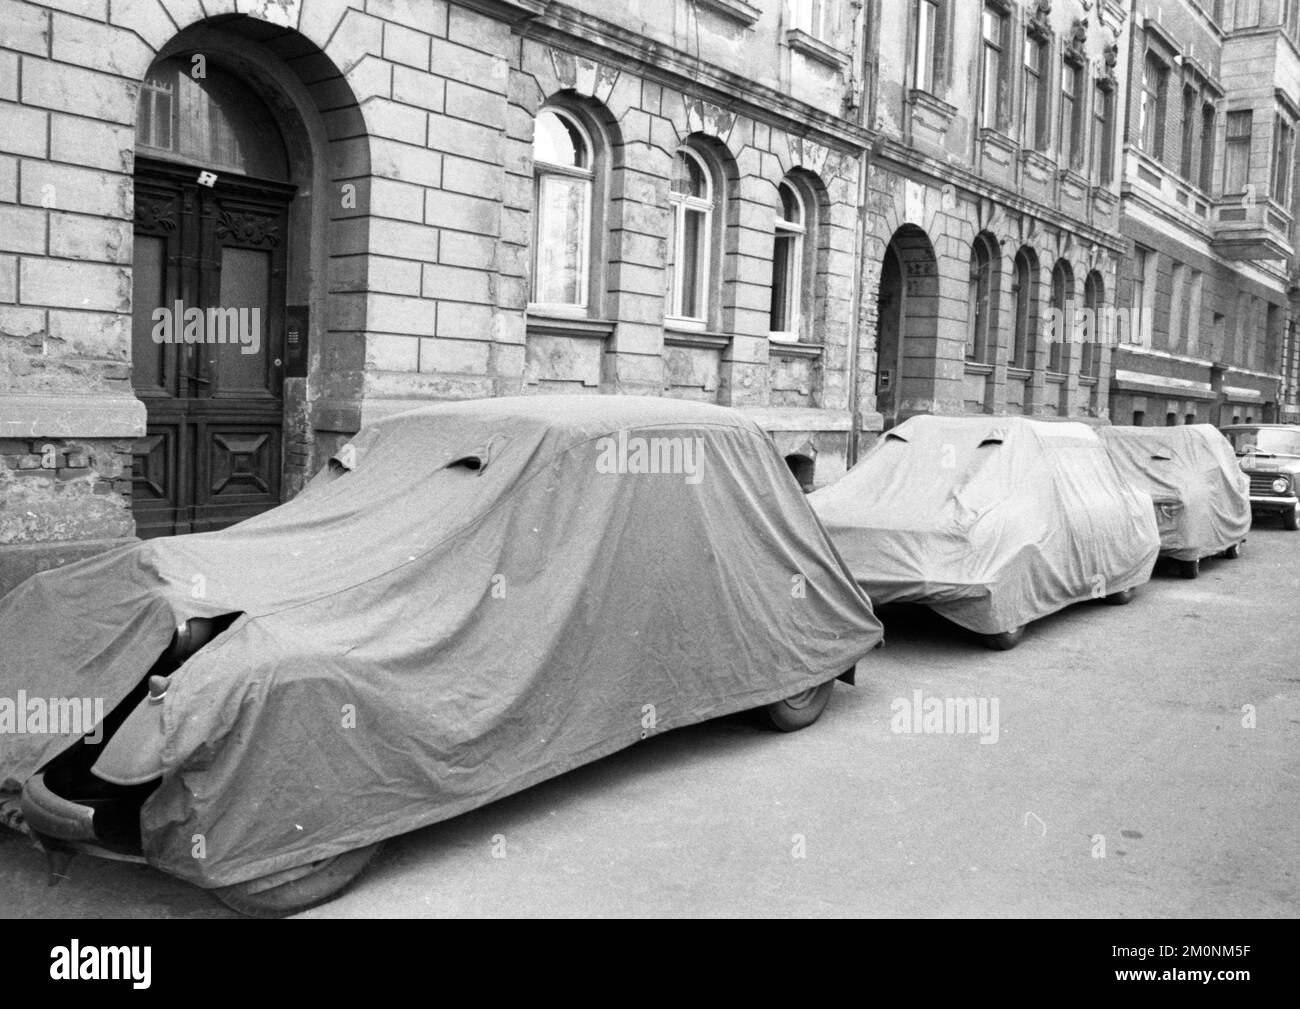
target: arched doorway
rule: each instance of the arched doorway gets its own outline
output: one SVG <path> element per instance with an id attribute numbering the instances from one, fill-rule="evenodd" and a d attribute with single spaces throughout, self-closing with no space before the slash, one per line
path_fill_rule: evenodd
<path id="1" fill-rule="evenodd" d="M 883 416 L 886 429 L 893 426 L 913 413 L 923 412 L 929 407 L 933 389 L 933 365 L 937 352 L 939 276 L 934 249 L 924 231 L 916 225 L 907 224 L 899 228 L 889 242 L 883 257 L 877 307 L 877 360 L 876 391 L 877 409 Z"/>
<path id="2" fill-rule="evenodd" d="M 147 408 L 147 434 L 134 448 L 133 513 L 141 537 L 208 531 L 229 525 L 281 503 L 288 213 L 294 193 L 284 139 L 268 107 L 239 77 L 206 59 L 201 62 L 176 57 L 156 60 L 145 77 L 137 108 L 133 282 L 133 387 Z"/>

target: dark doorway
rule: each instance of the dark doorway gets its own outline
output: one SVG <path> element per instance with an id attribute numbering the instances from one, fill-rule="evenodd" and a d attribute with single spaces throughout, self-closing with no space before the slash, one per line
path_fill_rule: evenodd
<path id="1" fill-rule="evenodd" d="M 909 224 L 896 230 L 883 255 L 877 307 L 877 363 L 876 382 L 877 410 L 883 415 L 885 428 L 890 428 L 914 413 L 927 412 L 932 408 L 934 360 L 938 352 L 937 332 L 938 312 L 938 266 L 933 247 L 921 227 Z"/>
<path id="2" fill-rule="evenodd" d="M 200 80 L 189 76 L 186 63 L 172 60 L 152 68 L 141 95 L 137 127 L 133 283 L 133 386 L 147 410 L 147 432 L 135 445 L 132 499 L 138 535 L 146 537 L 218 530 L 281 503 L 284 330 L 288 208 L 296 188 L 287 183 L 283 144 L 261 102 L 231 76 L 211 66 Z"/>

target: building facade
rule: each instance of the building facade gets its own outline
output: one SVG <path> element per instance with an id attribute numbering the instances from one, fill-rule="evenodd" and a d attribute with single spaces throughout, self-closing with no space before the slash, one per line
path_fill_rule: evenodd
<path id="1" fill-rule="evenodd" d="M 1102 320 L 1114 310 L 1120 267 L 1117 117 L 1125 90 L 1125 64 L 1116 57 L 1126 33 L 1127 11 L 1117 3 L 914 0 L 885 9 L 906 14 L 876 21 L 879 58 L 875 124 L 878 134 L 869 165 L 863 272 L 864 331 L 875 333 L 873 366 L 861 370 L 862 400 L 874 403 L 888 425 L 915 413 L 1011 413 L 1042 417 L 1105 418 L 1111 349 L 1095 333 L 1067 324 L 1086 308 Z M 1065 326 L 1049 327 L 1055 309 Z"/>
<path id="2" fill-rule="evenodd" d="M 854 285 L 864 151 L 863 6 L 859 3 L 696 0 L 642 5 L 501 0 L 3 0 L 0 103 L 0 592 L 34 571 L 139 537 L 215 529 L 284 501 L 364 423 L 431 400 L 551 392 L 636 393 L 709 400 L 745 411 L 768 429 L 804 484 L 832 479 L 848 462 L 858 316 Z"/>
<path id="3" fill-rule="evenodd" d="M 1131 80 L 1125 136 L 1121 230 L 1129 244 L 1124 289 L 1134 340 L 1119 347 L 1111 380 L 1111 414 L 1115 423 L 1168 425 L 1195 422 L 1220 424 L 1295 419 L 1295 329 L 1292 290 L 1295 273 L 1295 135 L 1300 112 L 1300 57 L 1297 50 L 1300 4 L 1293 0 L 1189 0 L 1156 4 L 1137 1 L 1127 56 Z"/>
<path id="4" fill-rule="evenodd" d="M 329 0 L 0 0 L 0 594 L 33 572 L 143 537 L 217 529 L 285 501 L 363 424 L 432 400 L 562 392 L 676 396 L 733 406 L 767 429 L 805 487 L 833 481 L 882 430 L 918 411 L 1159 422 L 1291 415 L 1296 405 L 1296 340 L 1292 309 L 1294 186 L 1273 168 L 1295 160 L 1296 4 L 1125 0 Z"/>

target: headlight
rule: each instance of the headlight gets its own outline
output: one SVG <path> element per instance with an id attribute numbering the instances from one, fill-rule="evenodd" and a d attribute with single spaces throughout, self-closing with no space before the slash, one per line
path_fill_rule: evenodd
<path id="1" fill-rule="evenodd" d="M 1290 484 L 1288 479 L 1284 477 L 1279 477 L 1272 482 L 1272 490 L 1278 494 L 1284 494 L 1288 492 L 1290 488 Z"/>

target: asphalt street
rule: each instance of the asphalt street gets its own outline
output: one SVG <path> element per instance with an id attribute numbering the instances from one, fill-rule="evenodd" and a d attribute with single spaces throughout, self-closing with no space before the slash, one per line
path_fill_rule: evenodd
<path id="1" fill-rule="evenodd" d="M 1300 536 L 1261 519 L 1238 560 L 1206 561 L 1196 581 L 1160 571 L 1128 607 L 1084 603 L 1032 625 L 1017 650 L 994 653 L 924 610 L 884 611 L 888 644 L 861 664 L 858 687 L 839 686 L 822 721 L 804 732 L 779 736 L 744 715 L 672 732 L 458 819 L 393 840 L 351 891 L 307 915 L 323 917 L 490 916 L 1294 916 L 1300 913 L 1300 559 Z M 209 895 L 143 866 L 79 858 L 59 887 L 47 888 L 44 857 L 21 835 L 0 828 L 0 914 L 11 916 L 234 916 Z M 972 699 L 984 705 L 984 732 L 901 732 L 926 725 L 900 710 L 919 699 Z"/>

